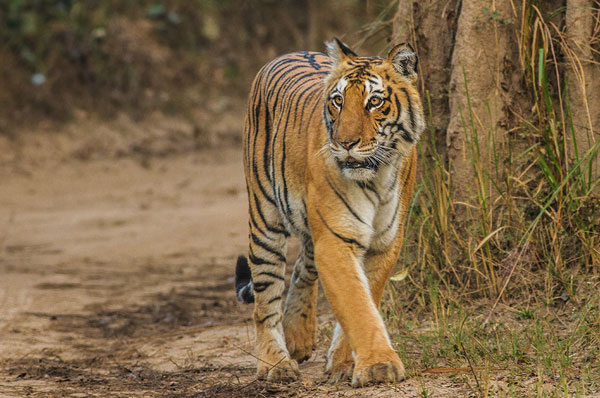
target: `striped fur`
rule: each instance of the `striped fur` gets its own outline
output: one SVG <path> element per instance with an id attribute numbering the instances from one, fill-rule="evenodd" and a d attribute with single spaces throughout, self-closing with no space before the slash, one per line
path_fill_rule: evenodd
<path id="1" fill-rule="evenodd" d="M 402 242 L 403 228 L 414 184 L 416 165 L 416 144 L 424 127 L 421 101 L 415 86 L 416 57 L 410 46 L 398 45 L 385 57 L 360 57 L 337 39 L 328 44 L 328 53 L 300 52 L 279 57 L 263 67 L 256 76 L 251 89 L 244 131 L 244 163 L 249 204 L 249 264 L 244 258 L 238 259 L 236 288 L 240 301 L 255 302 L 254 315 L 259 376 L 274 381 L 287 381 L 299 378 L 297 362 L 310 358 L 316 339 L 316 317 L 317 279 L 321 282 L 338 322 L 328 357 L 327 369 L 333 382 L 352 375 L 353 385 L 399 380 L 404 377 L 403 365 L 393 350 L 378 309 L 385 283 L 398 257 Z M 287 239 L 292 233 L 301 240 L 302 250 L 295 264 L 285 304 L 283 295 Z"/>

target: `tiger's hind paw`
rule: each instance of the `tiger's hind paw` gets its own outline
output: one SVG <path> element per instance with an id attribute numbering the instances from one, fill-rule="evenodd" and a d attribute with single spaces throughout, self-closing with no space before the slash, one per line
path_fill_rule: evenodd
<path id="1" fill-rule="evenodd" d="M 285 316 L 283 322 L 286 345 L 291 358 L 296 360 L 300 363 L 309 359 L 316 345 L 316 318 L 314 313 L 305 317 L 298 315 L 286 318 Z"/>
<path id="2" fill-rule="evenodd" d="M 265 379 L 270 382 L 285 383 L 294 381 L 300 379 L 300 374 L 297 362 L 292 359 L 283 360 L 274 366 L 265 365 L 259 368 L 257 377 L 260 379 Z"/>

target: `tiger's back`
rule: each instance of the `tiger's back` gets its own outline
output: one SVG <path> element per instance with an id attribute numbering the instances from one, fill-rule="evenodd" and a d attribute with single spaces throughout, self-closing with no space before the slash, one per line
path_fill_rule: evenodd
<path id="1" fill-rule="evenodd" d="M 279 226 L 287 232 L 305 235 L 309 234 L 305 208 L 302 199 L 305 195 L 305 186 L 306 156 L 310 133 L 321 121 L 321 105 L 325 77 L 329 74 L 332 64 L 331 60 L 326 54 L 306 51 L 288 54 L 275 59 L 261 69 L 254 80 L 251 91 L 243 138 L 245 167 L 247 182 L 259 188 L 256 201 L 265 200 L 277 208 L 280 214 L 284 216 L 284 225 Z"/>

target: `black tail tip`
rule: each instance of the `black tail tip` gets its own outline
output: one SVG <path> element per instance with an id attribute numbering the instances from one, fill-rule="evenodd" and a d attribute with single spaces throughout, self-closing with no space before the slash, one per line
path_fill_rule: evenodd
<path id="1" fill-rule="evenodd" d="M 254 296 L 251 272 L 248 262 L 247 258 L 244 256 L 239 256 L 237 260 L 235 274 L 235 284 L 237 299 L 243 303 L 250 303 L 254 302 Z"/>

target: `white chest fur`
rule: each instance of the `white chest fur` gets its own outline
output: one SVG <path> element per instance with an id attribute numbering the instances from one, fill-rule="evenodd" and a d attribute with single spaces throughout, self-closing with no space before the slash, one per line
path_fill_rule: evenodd
<path id="1" fill-rule="evenodd" d="M 399 202 L 400 194 L 397 171 L 391 167 L 387 170 L 382 170 L 376 179 L 367 183 L 360 183 L 348 181 L 341 186 L 336 187 L 339 195 L 346 203 L 346 208 L 342 215 L 344 221 L 357 235 L 358 240 L 371 250 L 382 251 L 393 242 L 399 227 Z"/>

